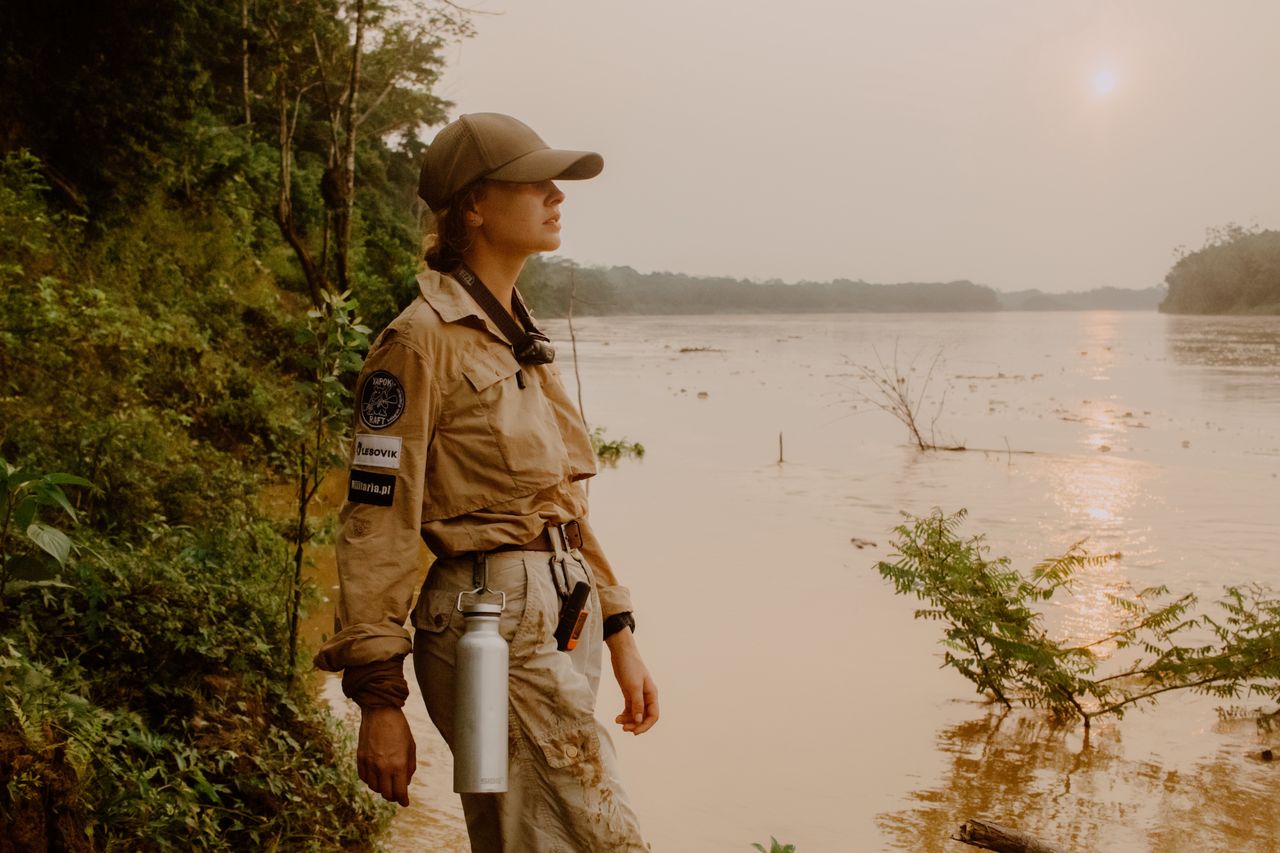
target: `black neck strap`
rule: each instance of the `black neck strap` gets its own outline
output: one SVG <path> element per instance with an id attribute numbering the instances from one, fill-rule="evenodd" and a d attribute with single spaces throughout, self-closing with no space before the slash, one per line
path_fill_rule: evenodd
<path id="1" fill-rule="evenodd" d="M 513 290 L 513 306 L 516 314 L 514 318 L 499 302 L 486 285 L 465 264 L 461 264 L 454 270 L 453 275 L 462 285 L 508 340 L 517 353 L 524 351 L 532 338 L 548 340 L 536 327 L 518 291 Z"/>

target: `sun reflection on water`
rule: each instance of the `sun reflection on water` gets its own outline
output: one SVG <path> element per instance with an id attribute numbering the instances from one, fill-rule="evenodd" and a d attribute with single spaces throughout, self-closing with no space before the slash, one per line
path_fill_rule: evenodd
<path id="1" fill-rule="evenodd" d="M 1136 503 L 1153 500 L 1144 490 L 1150 473 L 1145 465 L 1099 453 L 1097 457 L 1065 458 L 1049 468 L 1048 490 L 1051 500 L 1059 509 L 1052 538 L 1059 552 L 1081 540 L 1088 552 L 1094 554 L 1141 551 L 1145 538 L 1140 531 L 1132 530 L 1131 516 Z M 1091 642 L 1114 631 L 1124 614 L 1109 597 L 1128 594 L 1132 586 L 1129 575 L 1131 564 L 1122 559 L 1082 569 L 1078 574 L 1070 595 L 1062 598 L 1051 616 L 1053 630 L 1070 642 Z M 1094 649 L 1105 657 L 1114 647 L 1103 643 Z"/>

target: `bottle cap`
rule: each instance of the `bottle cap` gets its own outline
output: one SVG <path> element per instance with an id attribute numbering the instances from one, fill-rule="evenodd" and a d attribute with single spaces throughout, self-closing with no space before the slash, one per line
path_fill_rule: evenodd
<path id="1" fill-rule="evenodd" d="M 499 616 L 504 608 L 501 604 L 489 602 L 483 602 L 474 600 L 465 604 L 461 608 L 464 616 Z"/>

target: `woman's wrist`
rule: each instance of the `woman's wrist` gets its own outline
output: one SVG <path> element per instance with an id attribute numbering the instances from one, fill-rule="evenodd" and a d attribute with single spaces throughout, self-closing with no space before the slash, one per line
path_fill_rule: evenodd
<path id="1" fill-rule="evenodd" d="M 605 638 L 605 644 L 609 647 L 611 656 L 617 657 L 622 654 L 638 651 L 634 635 L 629 627 L 618 631 Z"/>

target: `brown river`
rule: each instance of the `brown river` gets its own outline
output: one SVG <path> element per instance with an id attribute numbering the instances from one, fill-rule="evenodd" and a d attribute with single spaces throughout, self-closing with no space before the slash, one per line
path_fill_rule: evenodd
<path id="1" fill-rule="evenodd" d="M 938 624 L 913 621 L 914 601 L 898 598 L 872 567 L 891 555 L 890 532 L 903 512 L 968 509 L 965 533 L 985 533 L 993 550 L 1023 569 L 1085 537 L 1091 552 L 1123 551 L 1121 561 L 1086 571 L 1073 594 L 1048 603 L 1045 618 L 1056 635 L 1084 642 L 1107 634 L 1119 618 L 1105 594 L 1162 584 L 1212 600 L 1225 583 L 1280 580 L 1280 318 L 1187 318 L 1144 312 L 584 318 L 574 321 L 586 416 L 610 436 L 643 442 L 646 457 L 602 472 L 591 485 L 592 519 L 619 575 L 634 593 L 640 646 L 661 690 L 662 720 L 648 735 L 614 737 L 632 799 L 654 851 L 748 851 L 773 835 L 800 851 L 973 850 L 949 838 L 963 820 L 982 816 L 1073 851 L 1280 851 L 1280 765 L 1259 756 L 1280 741 L 1249 718 L 1221 721 L 1221 699 L 1178 692 L 1117 719 L 1058 726 L 1040 712 L 999 713 L 942 662 Z M 409 706 L 421 753 L 410 806 L 395 819 L 387 846 L 393 851 L 467 849 L 448 756 L 415 694 Z M 922 405 L 940 443 L 966 445 L 968 452 L 918 452 L 897 420 L 861 399 L 857 364 L 893 363 L 918 387 L 941 352 Z M 567 324 L 548 322 L 567 381 L 574 382 Z M 616 687 L 605 680 L 598 715 L 610 721 L 622 704 Z M 321 588 L 332 596 L 332 559 L 317 551 Z M 324 688 L 340 710 L 351 712 L 332 679 Z M 1245 709 L 1275 710 L 1247 697 L 1233 702 Z"/>

